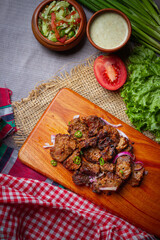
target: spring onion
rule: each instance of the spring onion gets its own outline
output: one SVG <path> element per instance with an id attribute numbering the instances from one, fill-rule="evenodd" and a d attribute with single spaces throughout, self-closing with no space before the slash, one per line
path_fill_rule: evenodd
<path id="1" fill-rule="evenodd" d="M 130 20 L 132 27 L 132 34 L 138 42 L 139 42 L 145 45 L 156 52 L 156 53 L 160 54 L 160 42 L 159 44 L 160 38 L 160 11 L 154 0 L 141 0 L 143 1 L 137 0 L 132 1 L 124 0 L 78 0 L 80 3 L 92 11 L 95 12 L 105 8 L 115 8 L 125 13 Z"/>

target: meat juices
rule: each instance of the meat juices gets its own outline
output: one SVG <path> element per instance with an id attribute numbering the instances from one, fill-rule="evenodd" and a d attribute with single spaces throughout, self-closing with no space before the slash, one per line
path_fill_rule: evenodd
<path id="1" fill-rule="evenodd" d="M 102 119 L 96 116 L 87 116 L 89 117 L 76 118 L 70 121 L 68 125 L 68 134 L 57 134 L 55 138 L 55 145 L 51 148 L 50 153 L 52 158 L 58 162 L 62 163 L 65 168 L 73 173 L 72 177 L 73 181 L 76 185 L 86 185 L 90 187 L 93 192 L 99 193 L 109 191 L 117 191 L 129 178 L 132 186 L 138 186 L 142 180 L 144 173 L 144 169 L 141 165 L 133 164 L 130 155 L 123 155 L 118 157 L 117 154 L 125 152 L 133 153 L 133 146 L 127 138 L 120 136 L 120 135 L 116 128 L 106 124 Z M 116 155 L 116 159 L 117 158 L 115 163 L 112 163 Z"/>

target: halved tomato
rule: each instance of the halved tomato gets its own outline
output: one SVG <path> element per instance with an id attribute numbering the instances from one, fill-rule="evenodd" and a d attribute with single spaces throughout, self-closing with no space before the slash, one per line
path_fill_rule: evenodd
<path id="1" fill-rule="evenodd" d="M 101 55 L 95 59 L 94 66 L 94 72 L 97 80 L 100 84 L 100 85 L 109 90 L 116 90 L 120 88 L 125 82 L 127 77 L 127 71 L 125 65 L 121 59 L 118 56 L 114 55 L 109 55 L 107 56 Z"/>

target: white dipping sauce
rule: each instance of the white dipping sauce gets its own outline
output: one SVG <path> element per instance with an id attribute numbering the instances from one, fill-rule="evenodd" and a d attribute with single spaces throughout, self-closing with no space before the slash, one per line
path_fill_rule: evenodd
<path id="1" fill-rule="evenodd" d="M 91 24 L 90 29 L 90 35 L 93 42 L 97 45 L 102 48 L 108 49 L 112 49 L 117 47 L 124 43 L 128 35 L 128 26 L 126 21 L 120 14 L 112 12 L 107 12 L 109 13 L 103 13 L 95 18 Z"/>

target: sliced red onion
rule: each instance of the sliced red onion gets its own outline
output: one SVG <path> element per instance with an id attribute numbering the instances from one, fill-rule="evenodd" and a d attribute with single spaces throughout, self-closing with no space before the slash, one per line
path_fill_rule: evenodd
<path id="1" fill-rule="evenodd" d="M 118 124 L 116 125 L 112 124 L 105 120 L 106 119 L 101 118 L 101 120 L 103 120 L 107 125 L 111 125 L 113 127 L 117 128 L 122 126 L 122 124 Z"/>
<path id="2" fill-rule="evenodd" d="M 100 188 L 99 189 L 99 190 L 106 191 L 116 191 L 117 189 L 117 187 L 102 187 Z"/>
<path id="3" fill-rule="evenodd" d="M 99 178 L 103 176 L 104 174 L 104 172 L 100 173 L 96 178 Z"/>
<path id="4" fill-rule="evenodd" d="M 92 183 L 96 181 L 97 181 L 96 177 L 89 176 L 89 182 Z"/>
<path id="5" fill-rule="evenodd" d="M 42 147 L 44 148 L 50 148 L 55 146 L 53 145 L 51 145 L 47 144 Z"/>
<path id="6" fill-rule="evenodd" d="M 102 177 L 104 174 L 104 172 L 100 173 L 98 176 L 94 176 L 96 177 L 89 176 L 89 182 L 92 183 L 96 181 L 98 177 L 99 178 Z"/>
<path id="7" fill-rule="evenodd" d="M 141 170 L 144 166 L 144 163 L 140 161 L 136 161 L 135 164 L 138 164 L 142 166 L 136 168 L 136 166 L 134 170 L 137 171 Z"/>
<path id="8" fill-rule="evenodd" d="M 121 130 L 117 129 L 118 133 L 119 131 L 120 136 L 124 137 L 128 139 L 129 139 L 127 135 L 123 132 Z"/>
<path id="9" fill-rule="evenodd" d="M 136 160 L 135 159 L 135 155 L 133 155 L 129 152 L 123 151 L 125 152 L 121 152 L 116 155 L 113 161 L 113 163 L 116 163 L 117 158 L 121 156 L 128 155 L 130 156 L 132 161 Z"/>
<path id="10" fill-rule="evenodd" d="M 55 142 L 55 139 L 56 135 L 51 135 L 51 141 L 53 144 L 54 146 Z"/>
<path id="11" fill-rule="evenodd" d="M 76 115 L 72 118 L 75 119 L 80 117 L 80 115 Z"/>

